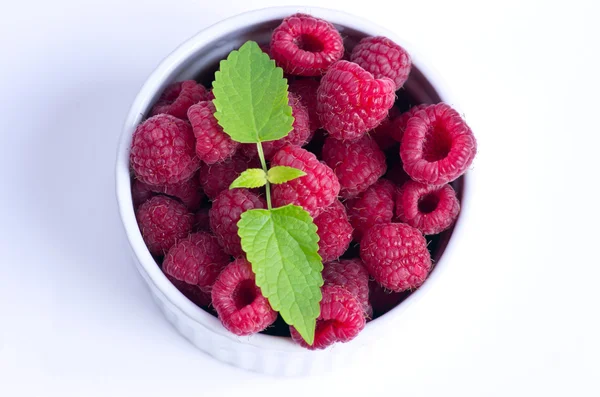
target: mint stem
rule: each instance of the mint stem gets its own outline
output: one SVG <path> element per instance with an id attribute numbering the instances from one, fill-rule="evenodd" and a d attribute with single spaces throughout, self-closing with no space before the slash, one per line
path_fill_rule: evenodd
<path id="1" fill-rule="evenodd" d="M 260 159 L 261 165 L 266 175 L 268 171 L 264 154 L 261 142 L 258 142 L 257 145 L 258 154 Z M 266 196 L 267 206 L 270 211 L 272 208 L 270 192 L 270 183 L 267 179 L 265 187 L 266 189 Z"/>

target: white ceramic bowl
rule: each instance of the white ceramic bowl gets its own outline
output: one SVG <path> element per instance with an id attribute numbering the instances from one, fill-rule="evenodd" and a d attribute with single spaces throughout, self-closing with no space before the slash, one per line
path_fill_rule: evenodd
<path id="1" fill-rule="evenodd" d="M 171 82 L 194 78 L 211 82 L 206 70 L 213 70 L 219 60 L 248 40 L 267 43 L 271 33 L 284 17 L 297 12 L 308 13 L 332 22 L 340 31 L 347 42 L 352 43 L 365 36 L 387 36 L 407 49 L 413 58 L 413 70 L 405 90 L 422 102 L 442 100 L 456 107 L 441 82 L 421 60 L 413 48 L 392 32 L 363 19 L 340 11 L 311 7 L 275 7 L 245 13 L 222 21 L 205 29 L 184 43 L 166 58 L 162 62 L 150 76 L 133 102 L 122 132 L 116 165 L 116 191 L 121 218 L 132 250 L 135 265 L 150 289 L 155 300 L 167 318 L 183 336 L 200 349 L 221 361 L 249 370 L 275 375 L 300 375 L 314 372 L 320 373 L 339 363 L 349 364 L 357 349 L 367 347 L 371 340 L 382 335 L 393 318 L 400 315 L 406 307 L 436 285 L 440 275 L 449 264 L 453 242 L 460 238 L 462 221 L 458 220 L 449 244 L 425 284 L 394 309 L 381 317 L 369 322 L 357 338 L 347 344 L 337 344 L 323 351 L 308 351 L 292 343 L 289 338 L 258 334 L 248 337 L 239 337 L 230 333 L 220 324 L 219 320 L 195 305 L 180 293 L 165 277 L 146 247 L 136 222 L 131 196 L 129 162 L 129 151 L 133 132 L 166 86 Z M 464 176 L 461 181 L 458 190 L 464 208 L 468 200 L 468 185 Z"/>

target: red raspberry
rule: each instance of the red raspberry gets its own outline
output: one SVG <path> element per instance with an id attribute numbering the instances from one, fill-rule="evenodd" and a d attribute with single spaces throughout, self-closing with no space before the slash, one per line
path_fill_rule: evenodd
<path id="1" fill-rule="evenodd" d="M 178 199 L 192 211 L 197 210 L 201 204 L 202 200 L 204 196 L 197 178 L 193 177 L 179 184 L 167 185 L 149 185 L 137 180 L 134 181 L 132 188 L 132 198 L 136 207 L 145 201 L 150 197 L 156 194 L 162 194 L 173 197 Z"/>
<path id="2" fill-rule="evenodd" d="M 211 228 L 217 237 L 220 244 L 227 253 L 233 256 L 239 256 L 243 254 L 237 224 L 241 218 L 241 214 L 247 210 L 258 208 L 266 208 L 266 204 L 265 200 L 247 189 L 232 189 L 222 191 L 213 202 L 209 215 Z"/>
<path id="3" fill-rule="evenodd" d="M 406 224 L 394 223 L 377 224 L 370 228 L 363 237 L 360 248 L 360 255 L 369 272 L 382 286 L 395 292 L 399 292 L 419 287 L 425 280 L 431 268 L 432 264 L 426 241 L 422 234 L 416 229 Z"/>
<path id="4" fill-rule="evenodd" d="M 242 336 L 256 333 L 263 330 L 276 320 L 278 314 L 271 307 L 267 299 L 262 295 L 260 290 L 255 283 L 255 276 L 248 261 L 243 258 L 238 258 L 227 266 L 221 273 L 213 287 L 212 294 L 212 302 L 224 327 L 234 334 Z"/>
<path id="5" fill-rule="evenodd" d="M 198 232 L 191 235 L 187 238 L 178 242 L 168 252 L 163 263 L 163 270 L 172 277 L 192 285 L 196 285 L 206 292 L 210 292 L 211 288 L 220 272 L 229 262 L 229 256 L 225 254 L 214 236 L 206 232 Z"/>
<path id="6" fill-rule="evenodd" d="M 347 198 L 353 197 L 364 191 L 371 185 L 377 181 L 381 176 L 385 174 L 387 168 L 385 155 L 371 137 L 366 136 L 355 142 L 347 141 L 342 141 L 329 137 L 325 141 L 322 152 L 322 157 L 326 164 L 333 169 L 340 183 L 341 189 L 340 193 L 342 197 Z"/>
<path id="7" fill-rule="evenodd" d="M 165 275 L 170 282 L 186 297 L 191 301 L 198 306 L 203 307 L 207 307 L 211 305 L 212 301 L 210 292 L 206 292 L 199 288 L 198 286 L 189 284 L 183 281 L 178 280 L 169 275 L 165 273 Z"/>
<path id="8" fill-rule="evenodd" d="M 208 164 L 212 164 L 223 161 L 231 157 L 237 149 L 239 143 L 232 140 L 223 130 L 214 116 L 215 108 L 211 101 L 203 101 L 190 107 L 188 111 L 188 116 L 193 128 L 193 131 L 196 138 L 196 152 L 200 159 Z"/>
<path id="9" fill-rule="evenodd" d="M 431 105 L 415 113 L 408 121 L 402 140 L 400 151 L 405 170 L 412 179 L 418 182 L 435 185 L 441 185 L 453 181 L 462 175 L 470 165 L 476 153 L 476 141 L 471 130 L 456 111 L 444 103 Z"/>
<path id="10" fill-rule="evenodd" d="M 325 264 L 322 274 L 325 285 L 330 285 L 344 288 L 350 292 L 361 305 L 365 313 L 370 312 L 369 303 L 369 275 L 367 270 L 362 262 L 359 258 L 330 262 Z"/>
<path id="11" fill-rule="evenodd" d="M 319 85 L 319 81 L 312 78 L 296 79 L 289 83 L 289 91 L 295 94 L 299 97 L 300 101 L 307 109 L 309 118 L 309 128 L 311 132 L 313 132 L 322 127 L 317 112 L 317 92 Z"/>
<path id="12" fill-rule="evenodd" d="M 205 231 L 207 232 L 211 231 L 210 227 L 209 218 L 209 208 L 202 208 L 196 212 L 195 217 L 194 229 L 193 230 L 197 232 L 201 231 Z"/>
<path id="13" fill-rule="evenodd" d="M 266 159 L 270 160 L 277 151 L 287 144 L 299 146 L 304 146 L 310 140 L 309 115 L 306 107 L 302 104 L 297 95 L 290 93 L 288 95 L 288 102 L 292 109 L 292 116 L 294 117 L 293 128 L 287 136 L 275 141 L 262 142 L 263 152 Z M 244 154 L 249 158 L 253 158 L 257 156 L 257 148 L 256 144 L 242 144 Z"/>
<path id="14" fill-rule="evenodd" d="M 139 125 L 133 135 L 130 156 L 131 167 L 138 179 L 145 183 L 153 185 L 176 184 L 185 181 L 191 177 L 199 167 L 200 161 L 194 149 L 195 139 L 189 123 L 167 114 L 159 114 L 146 120 Z"/>
<path id="15" fill-rule="evenodd" d="M 279 184 L 272 186 L 272 190 L 273 202 L 276 207 L 283 206 L 287 204 L 295 204 L 301 206 L 310 213 L 313 218 L 319 215 L 324 209 L 332 204 L 338 195 L 340 188 L 338 180 L 334 173 L 326 164 L 319 162 L 315 155 L 303 149 L 296 146 L 287 145 L 276 153 L 271 162 L 271 166 L 288 166 L 300 169 L 308 174 L 283 184 Z"/>
<path id="16" fill-rule="evenodd" d="M 460 209 L 460 205 L 453 188 L 449 185 L 437 186 L 425 185 L 414 181 L 410 181 L 405 183 L 399 191 L 397 196 L 396 207 L 396 213 L 399 219 L 403 222 L 418 229 L 426 235 L 435 234 L 439 233 L 449 228 L 453 223 L 458 215 Z"/>
<path id="17" fill-rule="evenodd" d="M 245 169 L 259 167 L 258 159 L 249 160 L 240 154 L 233 155 L 233 157 L 222 162 L 210 165 L 202 164 L 199 173 L 199 180 L 205 193 L 210 199 L 214 199 L 222 191 L 228 189 L 231 184 Z"/>
<path id="18" fill-rule="evenodd" d="M 395 84 L 390 78 L 375 79 L 372 74 L 366 71 L 356 64 L 346 61 L 339 61 L 330 67 L 326 75 L 322 78 L 317 94 L 317 109 L 322 125 L 334 139 L 355 140 L 360 139 L 366 132 L 378 126 L 386 117 L 395 100 Z"/>
<path id="19" fill-rule="evenodd" d="M 407 123 L 410 118 L 419 111 L 424 109 L 432 105 L 426 104 L 421 104 L 413 107 L 392 120 L 390 127 L 390 135 L 394 140 L 398 142 L 402 142 L 402 137 L 406 128 Z"/>
<path id="20" fill-rule="evenodd" d="M 274 30 L 270 45 L 271 56 L 284 71 L 292 75 L 315 76 L 324 74 L 328 67 L 343 56 L 344 50 L 342 37 L 333 25 L 324 20 L 304 14 L 296 14 L 284 19 L 282 23 Z"/>
<path id="21" fill-rule="evenodd" d="M 347 342 L 353 339 L 365 327 L 365 318 L 362 306 L 347 289 L 335 286 L 325 285 L 321 290 L 323 297 L 320 303 L 320 314 L 316 322 L 315 336 L 313 345 L 308 345 L 302 338 L 294 327 L 290 327 L 291 336 L 294 341 L 302 346 L 311 350 L 323 349 L 331 345 L 336 342 Z"/>
<path id="22" fill-rule="evenodd" d="M 144 240 L 150 252 L 154 255 L 162 255 L 167 251 L 178 241 L 188 236 L 192 229 L 194 217 L 183 204 L 169 197 L 159 195 L 151 198 L 145 202 L 138 208 L 136 216 L 138 224 Z"/>
<path id="23" fill-rule="evenodd" d="M 386 37 L 378 36 L 376 37 L 367 37 L 361 40 L 354 48 L 351 55 L 351 61 L 356 63 L 366 70 L 373 74 L 375 78 L 388 77 L 394 81 L 397 89 L 401 88 L 404 83 L 408 78 L 411 68 L 411 60 L 409 54 L 400 46 Z"/>
<path id="24" fill-rule="evenodd" d="M 163 113 L 168 114 L 187 121 L 187 112 L 190 106 L 201 101 L 206 100 L 207 94 L 206 88 L 192 80 L 186 80 L 188 81 L 176 82 L 167 87 L 153 107 L 150 113 L 152 116 Z"/>
<path id="25" fill-rule="evenodd" d="M 372 227 L 377 224 L 391 222 L 394 215 L 394 211 L 396 192 L 396 188 L 393 183 L 385 179 L 381 179 L 373 185 L 357 198 L 348 200 L 346 204 L 348 212 L 349 220 L 354 229 L 354 240 L 360 242 L 364 234 Z"/>
<path id="26" fill-rule="evenodd" d="M 313 220 L 318 229 L 317 231 L 319 238 L 319 254 L 324 262 L 328 262 L 339 258 L 347 249 L 352 239 L 352 235 L 353 229 L 349 222 L 344 206 L 336 199 L 333 204 L 326 209 L 318 216 Z"/>
<path id="27" fill-rule="evenodd" d="M 385 151 L 389 149 L 398 144 L 399 141 L 396 141 L 394 138 L 397 128 L 394 121 L 400 116 L 400 110 L 396 107 L 392 107 L 389 112 L 388 116 L 380 125 L 370 132 L 371 137 L 376 141 L 381 150 Z"/>
<path id="28" fill-rule="evenodd" d="M 410 293 L 409 291 L 399 292 L 400 293 L 387 290 L 373 280 L 369 280 L 370 305 L 371 304 L 374 316 L 380 316 L 388 312 L 395 307 L 407 297 Z"/>

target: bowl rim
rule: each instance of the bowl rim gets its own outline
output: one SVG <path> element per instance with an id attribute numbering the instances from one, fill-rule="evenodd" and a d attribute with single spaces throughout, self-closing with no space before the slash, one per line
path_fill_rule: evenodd
<path id="1" fill-rule="evenodd" d="M 308 352 L 288 338 L 261 334 L 257 334 L 247 337 L 239 337 L 226 330 L 216 318 L 191 302 L 169 281 L 157 265 L 145 245 L 136 221 L 131 194 L 131 187 L 129 165 L 129 149 L 133 132 L 144 116 L 139 110 L 146 108 L 151 100 L 183 62 L 200 49 L 232 31 L 274 19 L 280 19 L 298 12 L 308 13 L 333 23 L 364 32 L 368 35 L 388 37 L 408 50 L 415 65 L 435 89 L 443 101 L 450 104 L 460 112 L 460 108 L 451 95 L 444 82 L 429 64 L 419 62 L 422 58 L 414 48 L 399 37 L 396 33 L 363 18 L 343 11 L 327 8 L 299 6 L 275 6 L 249 11 L 224 19 L 202 30 L 184 42 L 163 59 L 147 79 L 133 101 L 125 121 L 119 141 L 115 170 L 116 194 L 120 217 L 132 250 L 139 263 L 138 269 L 146 281 L 151 284 L 172 304 L 193 322 L 209 330 L 234 342 L 272 351 L 303 353 Z M 443 254 L 425 283 L 410 295 L 399 305 L 384 315 L 368 323 L 359 335 L 362 340 L 381 333 L 388 323 L 417 301 L 437 283 L 445 269 L 456 242 L 464 229 L 464 214 L 462 209 L 468 206 L 471 194 L 469 172 L 463 176 L 463 188 L 461 204 L 461 213 L 455 223 L 454 229 Z"/>

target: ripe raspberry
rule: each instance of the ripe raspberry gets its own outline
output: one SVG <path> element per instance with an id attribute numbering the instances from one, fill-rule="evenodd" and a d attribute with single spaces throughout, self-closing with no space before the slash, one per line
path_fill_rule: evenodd
<path id="1" fill-rule="evenodd" d="M 136 215 L 138 224 L 144 240 L 150 252 L 155 255 L 162 255 L 167 251 L 179 240 L 188 236 L 192 229 L 194 217 L 183 204 L 169 197 L 159 195 L 151 198 L 139 207 Z"/>
<path id="2" fill-rule="evenodd" d="M 356 63 L 366 70 L 373 74 L 377 78 L 388 77 L 394 81 L 397 89 L 401 88 L 404 83 L 408 78 L 411 67 L 411 60 L 409 54 L 400 46 L 386 37 L 378 36 L 376 37 L 367 37 L 361 40 L 354 48 L 351 55 L 351 61 Z"/>
<path id="3" fill-rule="evenodd" d="M 289 83 L 289 91 L 295 94 L 299 97 L 300 101 L 307 109 L 309 118 L 309 128 L 311 132 L 313 132 L 322 127 L 318 116 L 316 102 L 317 104 L 317 92 L 319 85 L 319 81 L 312 78 L 305 78 L 303 79 L 297 79 Z"/>
<path id="4" fill-rule="evenodd" d="M 239 143 L 232 140 L 223 130 L 214 116 L 215 108 L 211 101 L 203 101 L 190 107 L 188 111 L 188 116 L 191 123 L 196 141 L 195 150 L 200 159 L 207 164 L 212 164 L 223 161 L 231 157 L 237 149 Z"/>
<path id="5" fill-rule="evenodd" d="M 206 232 L 199 232 L 190 235 L 189 237 L 176 243 L 168 252 L 163 263 L 163 270 L 172 277 L 192 285 L 196 285 L 206 292 L 210 291 L 218 275 L 221 271 L 229 262 L 229 256 L 224 253 L 217 240 L 214 236 Z"/>
<path id="6" fill-rule="evenodd" d="M 199 180 L 195 177 L 193 177 L 179 184 L 167 185 L 149 185 L 137 180 L 134 181 L 132 188 L 132 198 L 136 207 L 145 201 L 150 197 L 156 194 L 163 194 L 178 199 L 192 211 L 196 211 L 199 207 L 203 199 L 204 195 L 200 187 Z"/>
<path id="7" fill-rule="evenodd" d="M 373 312 L 374 317 L 380 316 L 388 312 L 395 307 L 407 297 L 410 293 L 410 291 L 399 292 L 395 292 L 387 290 L 380 285 L 374 280 L 369 281 L 370 302 Z"/>
<path id="8" fill-rule="evenodd" d="M 357 198 L 348 200 L 346 204 L 348 212 L 349 220 L 354 229 L 354 240 L 360 242 L 367 231 L 376 224 L 387 223 L 391 222 L 393 218 L 396 194 L 396 188 L 393 183 L 385 179 L 381 179 L 373 185 Z"/>
<path id="9" fill-rule="evenodd" d="M 193 230 L 197 232 L 202 231 L 211 232 L 209 220 L 209 208 L 202 208 L 196 212 L 194 226 Z"/>
<path id="10" fill-rule="evenodd" d="M 296 146 L 287 145 L 276 153 L 271 162 L 271 166 L 288 166 L 300 169 L 306 173 L 306 175 L 283 184 L 277 184 L 272 187 L 272 192 L 273 202 L 276 207 L 288 204 L 295 204 L 301 206 L 310 213 L 313 218 L 319 215 L 324 209 L 332 204 L 338 195 L 340 188 L 338 180 L 334 173 L 326 164 L 319 162 L 315 155 L 303 149 Z"/>
<path id="11" fill-rule="evenodd" d="M 394 223 L 373 225 L 366 233 L 361 242 L 360 255 L 369 272 L 382 286 L 395 292 L 399 292 L 419 287 L 425 280 L 432 266 L 431 260 L 426 241 L 422 234 L 416 229 L 406 224 Z"/>
<path id="12" fill-rule="evenodd" d="M 311 133 L 309 127 L 309 117 L 307 109 L 300 101 L 298 96 L 292 93 L 288 93 L 288 102 L 292 109 L 292 116 L 294 117 L 293 128 L 287 136 L 275 141 L 262 142 L 263 152 L 266 159 L 270 160 L 277 151 L 287 144 L 295 145 L 301 147 L 309 142 Z M 242 146 L 245 157 L 252 158 L 258 156 L 256 144 L 244 144 Z"/>
<path id="13" fill-rule="evenodd" d="M 400 148 L 400 153 L 406 173 L 414 180 L 418 182 L 435 185 L 441 185 L 453 181 L 463 174 L 470 165 L 476 153 L 476 141 L 471 130 L 456 111 L 444 103 L 431 105 L 417 112 L 408 120 Z"/>
<path id="14" fill-rule="evenodd" d="M 365 136 L 356 142 L 342 141 L 329 137 L 325 141 L 322 152 L 322 157 L 326 164 L 333 169 L 339 181 L 341 188 L 340 193 L 342 197 L 347 198 L 353 197 L 364 191 L 371 185 L 377 181 L 386 171 L 386 159 L 384 154 L 373 139 L 369 136 Z"/>
<path id="15" fill-rule="evenodd" d="M 185 181 L 191 177 L 199 167 L 200 161 L 195 152 L 194 146 L 195 142 L 194 135 L 189 123 L 167 114 L 159 114 L 146 120 L 139 125 L 133 135 L 130 156 L 131 167 L 138 179 L 145 183 L 153 185 L 176 184 Z"/>
<path id="16" fill-rule="evenodd" d="M 330 67 L 326 75 L 322 78 L 317 94 L 317 111 L 323 126 L 334 139 L 355 140 L 359 139 L 368 131 L 378 126 L 386 117 L 395 100 L 395 84 L 390 78 L 375 79 L 372 74 L 366 71 L 356 64 L 346 61 L 339 61 Z"/>
<path id="17" fill-rule="evenodd" d="M 176 82 L 167 87 L 153 107 L 150 113 L 152 116 L 163 113 L 168 114 L 187 121 L 187 112 L 190 106 L 201 101 L 206 100 L 207 92 L 206 88 L 192 80 L 186 80 L 188 81 Z"/>
<path id="18" fill-rule="evenodd" d="M 419 104 L 421 105 L 414 106 L 407 111 L 403 113 L 397 117 L 393 119 L 390 128 L 390 135 L 394 140 L 398 142 L 402 142 L 402 137 L 406 128 L 407 123 L 410 118 L 419 111 L 425 109 L 431 105 L 425 104 Z"/>
<path id="19" fill-rule="evenodd" d="M 333 25 L 324 20 L 304 14 L 296 14 L 284 19 L 282 23 L 274 30 L 270 45 L 271 56 L 284 71 L 292 75 L 317 76 L 324 74 L 328 67 L 343 56 L 344 50 L 342 37 Z"/>
<path id="20" fill-rule="evenodd" d="M 367 270 L 362 262 L 359 258 L 330 262 L 325 264 L 322 274 L 325 285 L 330 285 L 344 288 L 350 292 L 361 305 L 366 314 L 369 310 L 369 275 Z"/>
<path id="21" fill-rule="evenodd" d="M 426 235 L 433 234 L 437 234 L 449 228 L 453 223 L 458 215 L 460 209 L 460 205 L 453 188 L 447 184 L 439 187 L 421 184 L 413 181 L 410 181 L 405 183 L 399 191 L 397 196 L 396 207 L 396 214 L 401 221 L 419 230 Z"/>
<path id="22" fill-rule="evenodd" d="M 222 191 L 213 202 L 212 207 L 209 212 L 210 223 L 211 227 L 224 251 L 233 256 L 239 256 L 243 254 L 237 225 L 242 213 L 249 209 L 262 208 L 266 208 L 266 204 L 265 200 L 247 189 L 233 189 Z"/>
<path id="23" fill-rule="evenodd" d="M 370 132 L 371 137 L 376 141 L 381 150 L 385 151 L 389 149 L 398 144 L 399 141 L 396 141 L 394 138 L 396 128 L 397 128 L 394 122 L 400 115 L 400 110 L 396 107 L 392 107 L 389 112 L 388 116 L 380 125 Z"/>
<path id="24" fill-rule="evenodd" d="M 164 274 L 170 282 L 185 296 L 191 301 L 198 306 L 203 307 L 207 307 L 211 305 L 212 301 L 210 292 L 206 292 L 201 289 L 197 286 L 176 279 L 166 273 Z"/>
<path id="25" fill-rule="evenodd" d="M 228 189 L 231 183 L 246 169 L 259 167 L 258 159 L 249 160 L 240 154 L 233 155 L 233 157 L 222 162 L 210 165 L 202 164 L 199 173 L 199 180 L 205 193 L 210 199 L 214 199 L 222 191 Z"/>
<path id="26" fill-rule="evenodd" d="M 353 339 L 365 327 L 365 318 L 362 305 L 358 302 L 348 290 L 336 286 L 324 285 L 321 290 L 323 297 L 320 303 L 320 314 L 316 322 L 315 336 L 313 345 L 308 345 L 293 326 L 289 327 L 293 341 L 310 350 L 323 349 L 331 345 L 336 342 L 347 342 Z"/>
<path id="27" fill-rule="evenodd" d="M 267 299 L 262 295 L 260 290 L 255 283 L 255 276 L 248 261 L 243 258 L 238 258 L 227 266 L 221 273 L 213 287 L 212 294 L 212 302 L 224 327 L 234 334 L 242 336 L 256 333 L 263 330 L 276 320 L 278 314 L 271 307 Z"/>
<path id="28" fill-rule="evenodd" d="M 317 232 L 320 239 L 318 243 L 319 245 L 319 254 L 324 262 L 328 262 L 339 258 L 347 249 L 352 239 L 352 235 L 353 229 L 349 222 L 344 206 L 336 199 L 333 204 L 327 208 L 318 216 L 313 220 L 318 229 Z"/>

